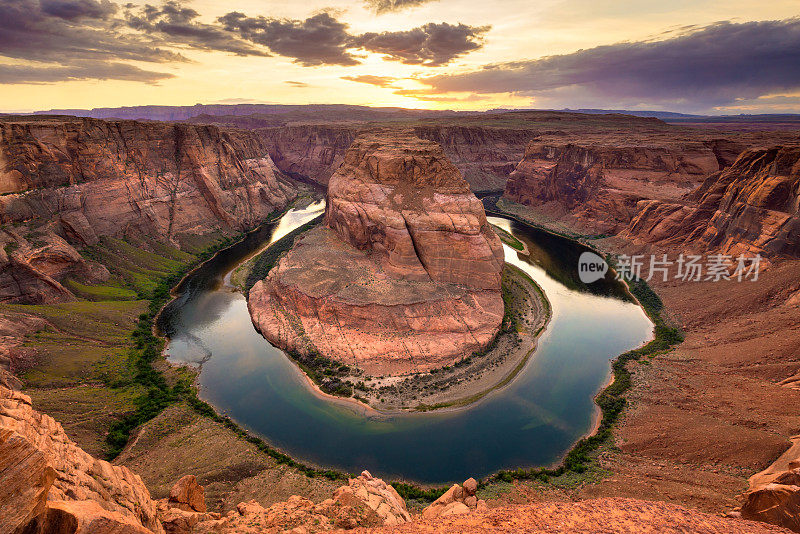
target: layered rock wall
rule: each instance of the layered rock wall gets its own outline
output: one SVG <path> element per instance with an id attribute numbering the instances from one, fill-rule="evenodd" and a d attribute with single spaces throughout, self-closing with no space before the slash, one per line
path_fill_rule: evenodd
<path id="1" fill-rule="evenodd" d="M 744 151 L 731 167 L 710 176 L 698 189 L 677 202 L 642 201 L 637 207 L 638 212 L 623 235 L 632 239 L 652 243 L 682 245 L 734 255 L 743 254 L 761 254 L 769 258 L 800 257 L 800 147 L 775 147 L 768 149 L 755 149 Z"/>
<path id="2" fill-rule="evenodd" d="M 663 145 L 589 144 L 569 143 L 563 144 L 532 142 L 527 147 L 523 158 L 509 177 L 504 194 L 510 200 L 524 205 L 537 206 L 552 203 L 573 214 L 588 226 L 600 232 L 616 233 L 626 226 L 635 215 L 638 202 L 644 199 L 667 199 L 678 198 L 692 190 L 709 174 L 718 171 L 727 160 L 729 147 L 715 151 L 715 142 L 691 142 Z"/>
<path id="3" fill-rule="evenodd" d="M 0 300 L 50 301 L 69 298 L 69 292 L 59 283 L 69 274 L 88 282 L 105 279 L 109 274 L 100 267 L 84 260 L 76 249 L 96 244 L 101 236 L 141 235 L 179 245 L 181 236 L 244 230 L 264 220 L 272 211 L 283 208 L 295 192 L 276 170 L 265 147 L 254 133 L 208 126 L 69 118 L 20 118 L 0 120 L 0 194 L 0 287 Z"/>

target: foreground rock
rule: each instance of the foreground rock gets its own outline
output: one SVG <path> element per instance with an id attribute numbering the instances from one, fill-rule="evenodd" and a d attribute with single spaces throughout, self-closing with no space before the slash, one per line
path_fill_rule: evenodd
<path id="1" fill-rule="evenodd" d="M 401 533 L 434 532 L 438 534 L 456 534 L 477 532 L 498 534 L 523 532 L 532 534 L 567 533 L 592 534 L 605 533 L 714 534 L 736 534 L 789 533 L 784 529 L 762 523 L 725 518 L 662 502 L 631 499 L 607 498 L 585 500 L 577 502 L 546 502 L 493 508 L 483 513 L 460 514 L 419 520 L 414 522 L 389 529 L 364 530 L 367 532 L 384 532 Z"/>
<path id="2" fill-rule="evenodd" d="M 331 498 L 318 504 L 296 495 L 266 508 L 255 501 L 240 503 L 235 510 L 222 517 L 218 514 L 208 513 L 195 513 L 174 509 L 165 510 L 160 514 L 165 528 L 168 534 L 190 533 L 252 533 L 292 531 L 297 532 L 313 532 L 361 527 L 372 527 L 400 525 L 412 520 L 403 500 L 391 486 L 364 471 L 360 476 L 349 480 L 348 485 L 340 487 Z"/>
<path id="3" fill-rule="evenodd" d="M 60 424 L 48 416 L 33 410 L 30 399 L 23 394 L 0 387 L 0 446 L 4 453 L 0 457 L 0 471 L 3 475 L 2 486 L 12 498 L 2 500 L 3 504 L 0 525 L 9 525 L 9 533 L 30 523 L 42 525 L 68 524 L 85 525 L 84 529 L 70 532 L 163 532 L 156 514 L 156 505 L 140 478 L 125 467 L 113 466 L 105 461 L 95 459 L 78 447 L 68 438 Z M 43 532 L 61 532 L 53 527 L 43 528 Z M 67 502 L 56 506 L 52 501 Z M 117 524 L 127 527 L 115 530 Z"/>
<path id="4" fill-rule="evenodd" d="M 240 231 L 261 222 L 274 210 L 283 208 L 294 194 L 291 186 L 282 179 L 269 158 L 268 151 L 255 134 L 209 126 L 127 121 L 112 121 L 59 117 L 19 117 L 0 120 L 0 222 L 10 226 L 0 232 L 0 300 L 22 300 L 37 302 L 69 299 L 71 293 L 60 283 L 70 275 L 84 283 L 103 280 L 109 276 L 103 267 L 84 259 L 75 249 L 96 244 L 103 237 L 143 236 L 180 246 L 186 236 Z"/>
<path id="5" fill-rule="evenodd" d="M 325 225 L 312 230 L 296 242 L 294 248 L 250 291 L 248 304 L 254 324 L 269 341 L 304 356 L 316 354 L 362 368 L 368 373 L 379 375 L 422 371 L 450 364 L 487 345 L 497 333 L 503 317 L 503 304 L 500 292 L 501 272 L 504 260 L 501 242 L 488 225 L 483 208 L 456 169 L 444 156 L 439 146 L 407 135 L 375 134 L 359 138 L 347 152 L 343 166 L 330 179 Z"/>
<path id="6" fill-rule="evenodd" d="M 470 478 L 461 485 L 455 484 L 439 498 L 423 510 L 422 517 L 428 519 L 438 517 L 466 514 L 472 511 L 485 512 L 488 508 L 485 501 L 477 499 L 476 493 L 477 489 L 477 482 L 474 478 Z"/>

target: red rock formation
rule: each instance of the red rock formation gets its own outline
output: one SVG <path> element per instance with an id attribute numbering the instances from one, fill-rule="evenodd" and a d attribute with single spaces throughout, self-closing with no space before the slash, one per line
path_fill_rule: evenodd
<path id="1" fill-rule="evenodd" d="M 26 525 L 45 512 L 47 493 L 56 476 L 56 471 L 49 465 L 47 456 L 23 437 L 9 428 L 3 427 L 0 430 L 0 475 L 2 475 L 0 487 L 0 533 L 6 534 Z"/>
<path id="2" fill-rule="evenodd" d="M 84 260 L 74 248 L 95 244 L 100 236 L 142 235 L 179 244 L 181 235 L 244 230 L 264 220 L 269 213 L 286 205 L 294 191 L 276 172 L 265 147 L 253 133 L 208 126 L 85 119 L 19 117 L 0 120 L 0 194 L 0 224 L 22 226 L 18 229 L 6 226 L 0 234 L 0 300 L 54 300 L 68 298 L 70 293 L 58 283 L 69 272 L 89 281 L 103 277 L 102 268 Z"/>
<path id="3" fill-rule="evenodd" d="M 708 250 L 714 250 L 733 255 L 759 253 L 768 257 L 800 257 L 800 147 L 777 147 L 769 149 L 752 149 L 744 152 L 729 169 L 712 175 L 695 191 L 678 202 L 644 201 L 638 207 L 638 212 L 623 235 L 638 241 L 688 246 Z"/>
<path id="4" fill-rule="evenodd" d="M 330 358 L 356 365 L 377 374 L 417 371 L 447 365 L 488 344 L 496 334 L 504 314 L 499 281 L 504 258 L 500 240 L 489 227 L 481 204 L 471 193 L 455 167 L 448 162 L 437 145 L 408 136 L 374 134 L 358 139 L 348 151 L 344 163 L 330 181 L 325 227 L 316 228 L 297 241 L 292 251 L 264 279 L 250 290 L 249 307 L 255 325 L 272 343 L 304 355 L 317 351 Z"/>

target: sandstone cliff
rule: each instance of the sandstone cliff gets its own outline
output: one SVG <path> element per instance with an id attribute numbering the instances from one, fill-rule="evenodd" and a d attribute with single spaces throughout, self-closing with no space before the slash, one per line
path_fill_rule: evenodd
<path id="1" fill-rule="evenodd" d="M 638 202 L 644 199 L 669 199 L 678 198 L 695 188 L 705 177 L 729 163 L 731 149 L 723 142 L 667 142 L 657 143 L 652 140 L 635 143 L 606 140 L 606 142 L 582 143 L 578 142 L 556 143 L 535 141 L 529 144 L 522 159 L 509 177 L 504 194 L 506 198 L 524 205 L 538 206 L 550 203 L 574 215 L 589 227 L 601 233 L 616 233 L 626 226 L 635 215 Z"/>
<path id="2" fill-rule="evenodd" d="M 318 352 L 333 360 L 353 364 L 373 374 L 394 374 L 445 366 L 487 345 L 495 337 L 503 317 L 503 303 L 500 294 L 500 275 L 504 261 L 501 243 L 488 224 L 481 203 L 472 194 L 460 174 L 436 144 L 393 132 L 386 134 L 377 133 L 357 139 L 346 154 L 344 163 L 330 180 L 325 225 L 305 234 L 265 278 L 250 290 L 249 305 L 254 324 L 270 342 L 303 355 Z"/>
<path id="3" fill-rule="evenodd" d="M 758 253 L 771 258 L 788 257 L 800 257 L 800 147 L 776 147 L 768 149 L 751 149 L 742 153 L 732 166 L 709 177 L 698 189 L 677 202 L 641 201 L 637 207 L 637 214 L 623 235 L 638 241 L 671 245 L 684 245 L 705 250 L 714 250 L 733 255 Z"/>
<path id="4" fill-rule="evenodd" d="M 0 120 L 0 194 L 0 289 L 0 300 L 44 301 L 68 298 L 70 293 L 58 282 L 71 273 L 88 282 L 109 276 L 104 269 L 83 259 L 76 249 L 97 243 L 101 236 L 144 235 L 180 246 L 182 235 L 201 235 L 216 231 L 238 231 L 254 226 L 275 210 L 286 206 L 294 191 L 275 169 L 264 146 L 253 133 L 207 126 L 127 121 L 108 121 L 60 117 L 38 118 L 19 117 Z"/>

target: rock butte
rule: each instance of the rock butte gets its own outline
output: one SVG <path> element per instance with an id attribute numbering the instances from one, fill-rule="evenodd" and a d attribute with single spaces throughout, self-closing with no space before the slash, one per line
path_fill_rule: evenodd
<path id="1" fill-rule="evenodd" d="M 341 167 L 330 179 L 324 224 L 302 236 L 263 281 L 256 283 L 249 293 L 249 307 L 255 326 L 269 340 L 282 348 L 308 355 L 316 351 L 329 358 L 357 366 L 374 375 L 399 374 L 449 365 L 492 342 L 504 317 L 500 285 L 504 257 L 501 242 L 487 222 L 483 206 L 437 144 L 402 133 L 375 133 L 359 137 L 347 152 Z"/>

